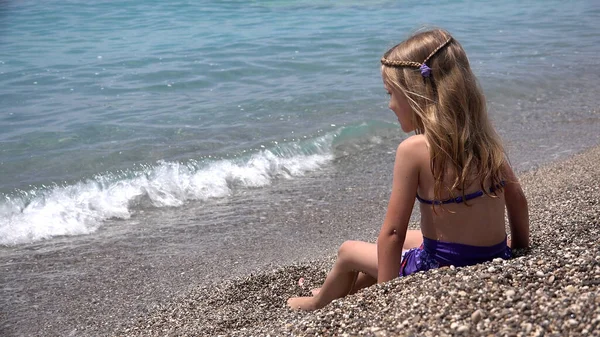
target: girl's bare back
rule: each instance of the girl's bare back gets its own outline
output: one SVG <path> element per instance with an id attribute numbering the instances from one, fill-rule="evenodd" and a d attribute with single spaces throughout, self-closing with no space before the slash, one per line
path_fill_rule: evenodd
<path id="1" fill-rule="evenodd" d="M 506 238 L 504 213 L 505 207 L 504 192 L 500 189 L 495 193 L 488 195 L 484 194 L 474 198 L 465 203 L 451 203 L 433 206 L 425 202 L 420 202 L 421 224 L 421 230 L 424 236 L 430 239 L 448 242 L 459 243 L 476 246 L 490 246 L 501 242 Z M 431 172 L 430 165 L 431 161 L 427 141 L 423 135 L 416 135 L 411 137 L 420 154 L 415 158 L 419 163 L 419 170 L 417 194 L 424 200 L 434 201 L 434 178 Z M 441 199 L 446 200 L 480 192 L 481 188 L 478 182 L 473 182 L 462 191 L 456 190 L 449 190 L 451 177 L 448 177 Z M 490 181 L 483 185 L 488 189 L 492 187 Z"/>

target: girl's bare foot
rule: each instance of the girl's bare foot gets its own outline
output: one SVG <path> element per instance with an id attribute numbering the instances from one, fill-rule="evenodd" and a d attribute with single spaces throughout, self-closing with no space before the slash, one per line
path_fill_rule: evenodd
<path id="1" fill-rule="evenodd" d="M 312 311 L 318 309 L 314 300 L 314 297 L 293 297 L 289 299 L 288 298 L 287 304 L 291 309 L 298 310 Z"/>
<path id="2" fill-rule="evenodd" d="M 311 289 L 311 293 L 314 297 L 315 296 L 321 291 L 321 288 L 313 288 L 315 289 Z"/>

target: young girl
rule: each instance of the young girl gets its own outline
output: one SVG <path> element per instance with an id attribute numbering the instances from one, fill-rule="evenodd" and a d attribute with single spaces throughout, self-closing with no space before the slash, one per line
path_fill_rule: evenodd
<path id="1" fill-rule="evenodd" d="M 307 310 L 319 309 L 336 299 L 376 283 L 380 283 L 417 272 L 450 265 L 465 266 L 501 258 L 510 258 L 511 248 L 521 248 L 529 246 L 529 226 L 527 202 L 519 183 L 506 159 L 500 139 L 488 119 L 484 97 L 472 72 L 465 52 L 459 43 L 445 30 L 436 29 L 418 33 L 387 51 L 381 60 L 383 83 L 390 96 L 389 108 L 395 113 L 404 132 L 415 131 L 415 135 L 403 141 L 397 148 L 391 195 L 385 219 L 376 244 L 354 241 L 344 242 L 339 249 L 337 260 L 321 288 L 313 291 L 314 296 L 290 298 L 287 303 L 291 308 Z M 419 201 L 421 215 L 420 230 L 411 231 L 407 229 L 415 198 Z M 512 241 L 507 240 L 505 229 L 505 207 L 508 214 Z"/>

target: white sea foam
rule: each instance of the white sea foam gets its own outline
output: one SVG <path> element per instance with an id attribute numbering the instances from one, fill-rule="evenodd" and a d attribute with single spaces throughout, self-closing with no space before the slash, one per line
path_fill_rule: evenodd
<path id="1" fill-rule="evenodd" d="M 322 137 L 311 145 L 311 151 L 302 151 L 297 144 L 287 148 L 272 150 L 263 150 L 244 160 L 233 161 L 223 160 L 204 165 L 192 161 L 186 164 L 174 162 L 162 162 L 127 175 L 117 176 L 113 174 L 99 175 L 92 179 L 71 185 L 24 191 L 16 196 L 5 196 L 5 200 L 0 202 L 0 245 L 10 246 L 38 241 L 56 236 L 89 234 L 98 229 L 105 220 L 113 218 L 128 219 L 136 207 L 178 207 L 189 201 L 225 197 L 231 194 L 234 189 L 243 188 L 257 188 L 269 185 L 275 179 L 301 176 L 307 172 L 319 169 L 333 158 L 331 143 L 334 136 Z"/>

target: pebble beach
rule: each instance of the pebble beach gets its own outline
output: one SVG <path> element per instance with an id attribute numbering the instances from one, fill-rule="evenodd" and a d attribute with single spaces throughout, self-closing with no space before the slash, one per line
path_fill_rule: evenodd
<path id="1" fill-rule="evenodd" d="M 600 185 L 600 168 L 600 146 L 568 158 L 524 173 L 519 176 L 530 206 L 531 246 L 527 251 L 516 251 L 513 259 L 506 261 L 500 259 L 483 264 L 461 268 L 450 267 L 417 274 L 364 289 L 353 295 L 334 301 L 323 309 L 308 313 L 289 310 L 285 305 L 287 297 L 301 295 L 308 296 L 310 289 L 320 285 L 334 260 L 333 256 L 312 262 L 278 267 L 272 270 L 198 287 L 168 302 L 158 306 L 116 334 L 127 336 L 450 336 L 454 335 L 509 336 L 600 336 Z"/>
<path id="2" fill-rule="evenodd" d="M 404 335 L 599 336 L 598 169 L 600 152 L 599 67 L 600 1 L 476 2 L 320 1 L 76 2 L 3 1 L 0 64 L 0 337 L 41 336 L 400 336 Z M 424 27 L 445 27 L 462 43 L 486 97 L 489 116 L 528 195 L 531 214 L 532 247 L 512 259 L 466 268 L 447 268 L 374 286 L 310 314 L 286 309 L 289 296 L 310 295 L 310 289 L 321 285 L 344 240 L 374 241 L 383 220 L 390 194 L 395 149 L 408 135 L 400 131 L 380 78 L 380 57 L 387 49 Z M 410 220 L 411 228 L 418 228 L 419 211 Z"/>

